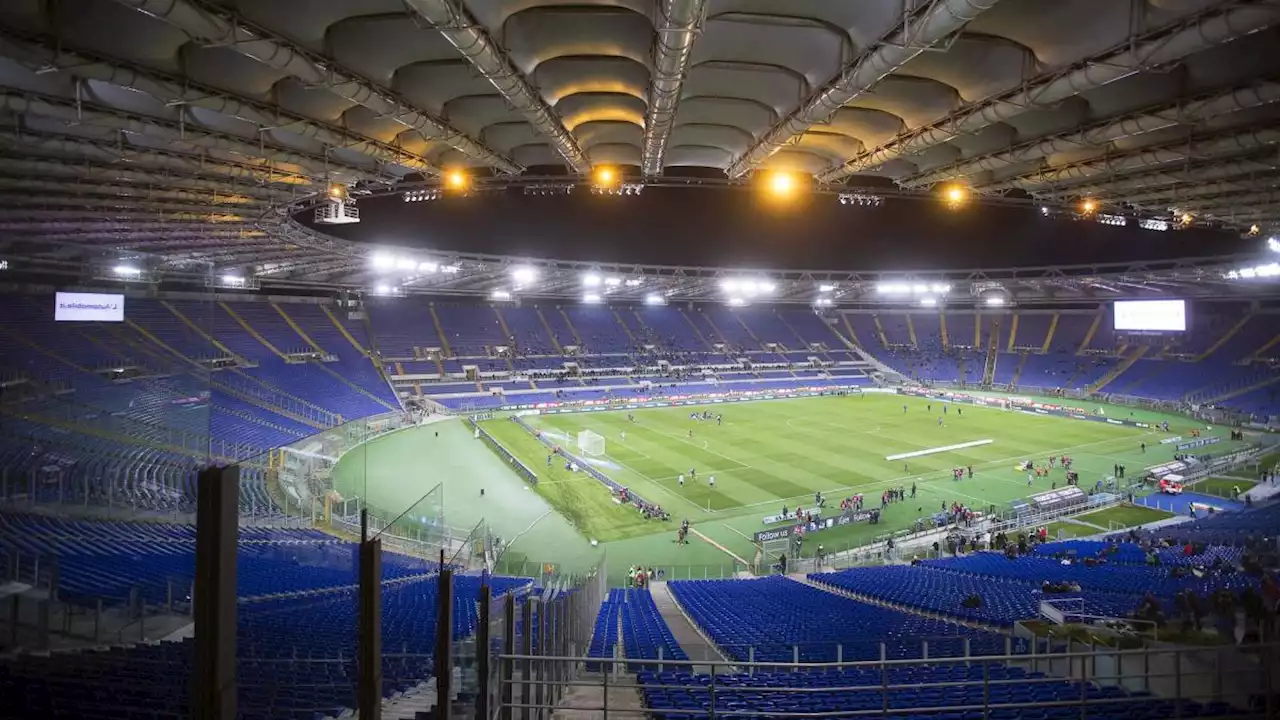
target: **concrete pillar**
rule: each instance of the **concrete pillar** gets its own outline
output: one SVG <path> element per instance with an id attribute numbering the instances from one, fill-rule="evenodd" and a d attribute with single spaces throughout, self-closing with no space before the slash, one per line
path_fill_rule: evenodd
<path id="1" fill-rule="evenodd" d="M 236 645 L 237 533 L 237 510 L 239 467 L 208 468 L 200 472 L 198 480 L 195 583 L 192 597 L 194 624 L 194 662 L 191 681 L 192 717 L 198 720 L 234 720 L 237 716 L 237 697 L 235 667 Z"/>

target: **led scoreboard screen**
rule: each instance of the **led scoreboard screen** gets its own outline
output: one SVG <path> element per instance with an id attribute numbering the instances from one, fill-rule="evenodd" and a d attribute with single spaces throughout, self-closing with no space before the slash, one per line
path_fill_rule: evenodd
<path id="1" fill-rule="evenodd" d="M 1187 328 L 1186 305 L 1185 300 L 1143 300 L 1139 301 L 1115 301 L 1113 305 L 1114 317 L 1114 330 L 1118 332 L 1153 333 L 1172 332 L 1184 332 Z"/>

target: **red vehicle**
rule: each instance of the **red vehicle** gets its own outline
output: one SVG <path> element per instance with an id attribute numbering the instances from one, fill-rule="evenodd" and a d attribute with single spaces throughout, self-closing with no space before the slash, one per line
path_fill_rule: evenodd
<path id="1" fill-rule="evenodd" d="M 1158 484 L 1158 488 L 1161 493 L 1173 495 L 1180 495 L 1184 488 L 1181 476 L 1171 475 L 1160 479 Z"/>

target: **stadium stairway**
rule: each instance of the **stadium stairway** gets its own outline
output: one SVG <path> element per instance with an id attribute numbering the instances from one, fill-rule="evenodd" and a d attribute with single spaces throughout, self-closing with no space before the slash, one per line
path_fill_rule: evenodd
<path id="1" fill-rule="evenodd" d="M 1024 368 L 1026 364 L 1029 353 L 1024 351 L 1019 354 L 1020 356 L 1011 379 L 1011 384 L 1017 386 Z"/>
<path id="2" fill-rule="evenodd" d="M 1280 343 L 1280 334 L 1276 334 L 1266 343 L 1248 356 L 1249 362 L 1254 362 L 1262 360 L 1268 356 L 1265 354 Z"/>
<path id="3" fill-rule="evenodd" d="M 428 306 L 429 313 L 436 332 L 440 340 L 442 352 L 445 357 L 452 357 L 452 351 L 446 333 L 445 333 L 437 311 L 433 303 Z M 443 368 L 441 368 L 441 373 L 443 376 Z"/>
<path id="4" fill-rule="evenodd" d="M 1103 313 L 1094 316 L 1094 319 L 1081 342 L 1076 351 L 1076 355 L 1084 355 L 1101 324 L 1103 319 Z"/>
<path id="5" fill-rule="evenodd" d="M 726 658 L 702 631 L 695 625 L 670 591 L 666 581 L 656 581 L 649 582 L 649 589 L 655 604 L 662 619 L 666 624 L 675 640 L 689 658 L 694 661 L 725 662 Z"/>
<path id="6" fill-rule="evenodd" d="M 991 332 L 989 339 L 984 367 L 984 371 L 982 383 L 989 386 L 993 381 L 995 373 L 998 355 L 1000 323 L 1000 319 L 997 317 L 992 320 Z"/>
<path id="7" fill-rule="evenodd" d="M 168 301 L 160 301 L 160 304 L 195 333 L 227 356 L 236 358 L 242 363 L 247 362 L 240 355 L 232 351 L 198 324 L 194 322 Z"/>
<path id="8" fill-rule="evenodd" d="M 1057 328 L 1060 316 L 1060 313 L 1054 312 L 1051 318 L 1049 327 L 1043 344 L 1040 349 L 1040 354 L 1048 354 L 1050 350 L 1053 338 Z"/>
<path id="9" fill-rule="evenodd" d="M 677 311 L 690 327 L 706 348 L 708 351 L 714 351 L 714 347 L 708 339 L 697 326 L 692 317 L 681 308 L 677 308 Z"/>
<path id="10" fill-rule="evenodd" d="M 1139 347 L 1110 370 L 1094 383 L 1086 388 L 1087 393 L 1095 393 L 1100 391 L 1119 377 L 1145 355 L 1151 347 L 1144 345 Z"/>
<path id="11" fill-rule="evenodd" d="M 1219 338 L 1203 352 L 1194 359 L 1198 362 L 1204 360 L 1222 347 L 1237 334 L 1248 323 L 1252 316 L 1251 314 L 1246 312 Z M 1280 339 L 1279 334 L 1276 339 Z"/>
<path id="12" fill-rule="evenodd" d="M 343 375 L 327 367 L 321 363 L 310 363 L 314 366 L 338 380 L 349 387 L 354 391 L 381 405 L 389 410 L 394 411 L 402 410 L 402 408 L 392 404 L 365 388 L 350 381 Z M 381 367 L 379 371 L 381 374 Z"/>
<path id="13" fill-rule="evenodd" d="M 283 360 L 289 360 L 288 356 L 263 336 L 246 321 L 241 315 L 231 308 L 228 303 L 220 301 L 218 305 L 241 327 L 255 340 L 271 352 Z"/>
<path id="14" fill-rule="evenodd" d="M 1018 332 L 1020 320 L 1020 316 L 1018 313 L 1014 313 L 1009 328 L 1006 352 L 1015 352 L 1016 337 Z"/>
<path id="15" fill-rule="evenodd" d="M 286 323 L 305 343 L 316 351 L 322 354 L 328 354 L 280 305 L 271 302 L 271 307 L 284 319 Z"/>
<path id="16" fill-rule="evenodd" d="M 941 346 L 944 351 L 950 348 L 949 336 L 948 333 L 946 319 L 946 313 L 944 312 L 939 313 L 939 327 Z"/>
<path id="17" fill-rule="evenodd" d="M 584 348 L 585 346 L 582 341 L 581 337 L 568 314 L 567 314 L 563 308 L 558 310 L 572 336 L 575 343 L 579 348 Z"/>
<path id="18" fill-rule="evenodd" d="M 547 319 L 541 307 L 537 307 L 536 312 L 538 317 L 557 354 L 564 355 L 563 347 Z"/>
<path id="19" fill-rule="evenodd" d="M 851 591 L 847 589 L 826 583 L 816 582 L 811 578 L 815 575 L 821 577 L 832 573 L 822 573 L 812 574 L 796 573 L 785 576 L 789 579 L 825 592 L 857 601 L 869 605 L 874 605 L 904 613 L 964 626 L 970 628 L 1005 635 L 1012 634 L 1010 630 L 993 624 L 987 624 L 940 613 L 929 612 L 920 608 L 891 602 L 882 598 Z"/>
<path id="20" fill-rule="evenodd" d="M 343 337 L 356 349 L 361 353 L 367 356 L 369 351 L 363 346 L 359 342 L 333 313 L 326 305 L 321 304 L 320 307 L 327 317 L 338 330 Z"/>

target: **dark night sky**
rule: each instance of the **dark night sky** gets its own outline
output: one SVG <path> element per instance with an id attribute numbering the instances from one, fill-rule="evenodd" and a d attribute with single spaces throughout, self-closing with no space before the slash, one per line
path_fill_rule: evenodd
<path id="1" fill-rule="evenodd" d="M 599 262 L 851 270 L 963 269 L 1135 261 L 1244 253 L 1256 245 L 1231 233 L 1198 229 L 1158 232 L 1041 216 L 1036 208 L 971 205 L 955 212 L 932 200 L 888 200 L 878 208 L 841 206 L 832 195 L 801 194 L 784 203 L 766 198 L 751 190 L 646 187 L 641 196 L 593 196 L 579 186 L 571 196 L 525 196 L 520 189 L 407 204 L 397 195 L 360 200 L 361 224 L 320 228 L 327 233 L 351 240 L 435 250 L 500 254 Z"/>

